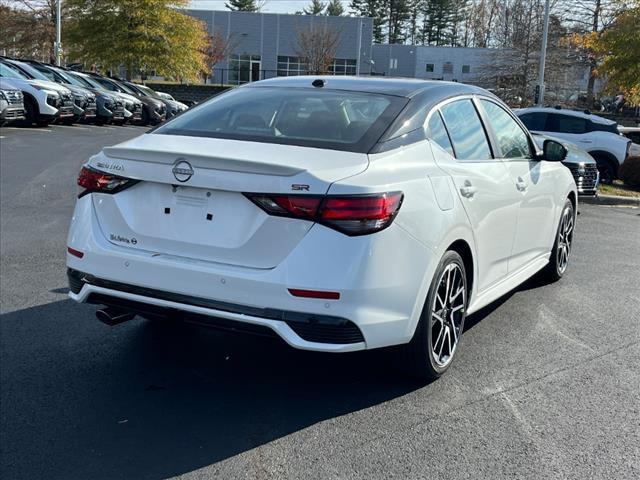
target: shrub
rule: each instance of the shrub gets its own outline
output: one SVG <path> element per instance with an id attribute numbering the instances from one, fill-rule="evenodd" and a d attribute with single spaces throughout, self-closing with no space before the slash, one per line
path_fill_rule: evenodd
<path id="1" fill-rule="evenodd" d="M 627 158 L 620 168 L 619 172 L 619 176 L 622 181 L 627 185 L 633 187 L 640 187 L 640 156 L 636 156 Z"/>

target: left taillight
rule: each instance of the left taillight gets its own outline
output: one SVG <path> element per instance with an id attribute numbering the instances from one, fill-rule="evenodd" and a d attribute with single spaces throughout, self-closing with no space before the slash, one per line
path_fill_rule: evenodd
<path id="1" fill-rule="evenodd" d="M 138 181 L 106 173 L 83 165 L 78 177 L 77 183 L 83 190 L 79 193 L 78 198 L 92 192 L 109 193 L 116 193 L 136 183 Z"/>
<path id="2" fill-rule="evenodd" d="M 312 221 L 319 223 L 350 236 L 364 235 L 380 231 L 388 227 L 392 223 L 400 208 L 403 198 L 402 192 L 388 192 L 379 194 L 361 195 L 329 195 L 325 196 L 264 194 L 244 193 L 248 198 L 268 214 Z"/>

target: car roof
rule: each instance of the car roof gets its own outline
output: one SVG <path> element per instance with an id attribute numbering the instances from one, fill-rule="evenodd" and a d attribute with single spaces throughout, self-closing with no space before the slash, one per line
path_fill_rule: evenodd
<path id="1" fill-rule="evenodd" d="M 602 117 L 581 111 L 551 107 L 528 107 L 530 108 L 515 109 L 514 112 L 519 115 L 526 113 L 544 112 L 545 113 L 559 113 L 590 120 L 596 123 L 607 125 L 611 125 L 616 124 L 616 122 Z"/>
<path id="2" fill-rule="evenodd" d="M 486 95 L 487 91 L 475 86 L 460 83 L 434 80 L 426 80 L 377 76 L 368 77 L 356 76 L 339 76 L 329 75 L 321 76 L 309 75 L 305 76 L 279 77 L 246 84 L 241 88 L 254 88 L 267 86 L 293 88 L 314 88 L 312 84 L 315 80 L 323 80 L 325 89 L 385 94 L 410 98 L 422 93 L 431 91 L 439 96 L 446 97 L 463 94 L 482 93 Z"/>

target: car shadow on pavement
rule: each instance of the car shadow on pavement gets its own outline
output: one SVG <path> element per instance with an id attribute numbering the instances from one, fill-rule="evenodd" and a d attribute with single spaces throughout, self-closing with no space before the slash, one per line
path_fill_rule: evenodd
<path id="1" fill-rule="evenodd" d="M 391 367 L 389 350 L 335 355 L 296 351 L 277 339 L 235 335 L 188 324 L 155 322 L 139 319 L 114 327 L 103 326 L 94 317 L 95 308 L 66 300 L 4 314 L 0 319 L 2 351 L 2 469 L 6 478 L 63 478 L 67 479 L 136 478 L 164 478 L 196 470 L 249 450 L 309 426 L 397 398 L 424 386 L 399 376 Z"/>

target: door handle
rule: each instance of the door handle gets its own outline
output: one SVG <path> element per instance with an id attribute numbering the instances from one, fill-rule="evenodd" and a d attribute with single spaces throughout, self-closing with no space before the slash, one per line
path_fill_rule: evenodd
<path id="1" fill-rule="evenodd" d="M 464 186 L 460 187 L 460 191 L 463 197 L 469 198 L 473 197 L 476 192 L 477 192 L 477 188 L 474 186 L 472 184 L 469 180 L 464 181 Z"/>
<path id="2" fill-rule="evenodd" d="M 518 177 L 516 184 L 517 189 L 522 192 L 526 191 L 527 187 L 527 183 L 520 177 Z"/>

